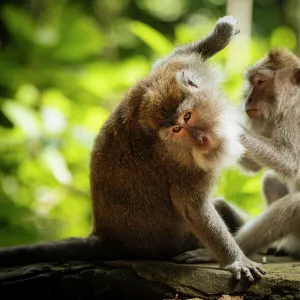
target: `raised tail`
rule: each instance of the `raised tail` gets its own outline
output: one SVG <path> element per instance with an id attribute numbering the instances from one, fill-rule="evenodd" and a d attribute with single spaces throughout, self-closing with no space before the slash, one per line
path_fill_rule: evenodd
<path id="1" fill-rule="evenodd" d="M 88 261 L 100 259 L 107 259 L 111 258 L 112 254 L 105 250 L 100 240 L 94 237 L 89 237 L 87 238 L 70 238 L 50 243 L 44 243 L 32 245 L 16 246 L 0 249 L 0 267 L 18 266 L 22 265 L 42 262 L 67 261 L 72 261 L 76 260 L 83 261 Z"/>

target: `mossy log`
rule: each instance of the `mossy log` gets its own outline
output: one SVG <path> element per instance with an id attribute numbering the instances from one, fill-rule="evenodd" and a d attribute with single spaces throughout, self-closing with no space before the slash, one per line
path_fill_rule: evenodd
<path id="1" fill-rule="evenodd" d="M 286 257 L 280 257 L 267 256 L 267 263 L 263 265 L 268 273 L 259 281 L 251 285 L 242 280 L 236 283 L 230 273 L 219 268 L 217 264 L 210 264 L 182 265 L 169 262 L 153 261 L 103 261 L 91 264 L 84 262 L 44 263 L 12 268 L 0 269 L 0 299 L 60 299 L 161 299 L 232 299 L 300 299 L 300 261 L 294 261 Z M 256 260 L 262 259 L 258 256 Z"/>

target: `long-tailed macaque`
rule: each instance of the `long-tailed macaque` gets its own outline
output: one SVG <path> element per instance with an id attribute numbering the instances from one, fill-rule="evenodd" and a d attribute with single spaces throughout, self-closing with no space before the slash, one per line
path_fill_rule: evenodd
<path id="1" fill-rule="evenodd" d="M 300 60 L 290 51 L 282 49 L 273 49 L 254 65 L 246 70 L 245 75 L 248 84 L 245 91 L 244 106 L 247 117 L 247 128 L 243 134 L 241 139 L 246 151 L 240 162 L 244 168 L 253 172 L 257 172 L 264 168 L 271 169 L 264 174 L 262 185 L 262 191 L 268 207 L 262 214 L 248 222 L 238 231 L 235 237 L 237 242 L 246 254 L 250 255 L 262 248 L 276 242 L 272 247 L 296 257 L 300 257 L 300 131 Z"/>
<path id="2" fill-rule="evenodd" d="M 233 273 L 238 280 L 244 274 L 249 282 L 261 277 L 264 272 L 260 265 L 246 258 L 214 207 L 212 199 L 213 190 L 223 167 L 237 161 L 243 150 L 239 140 L 240 131 L 235 110 L 219 90 L 216 75 L 206 61 L 210 57 L 225 47 L 238 32 L 235 18 L 227 16 L 218 20 L 213 31 L 205 38 L 192 44 L 178 47 L 166 58 L 157 62 L 150 74 L 128 90 L 124 98 L 108 119 L 96 138 L 91 155 L 90 170 L 91 195 L 93 203 L 94 222 L 93 231 L 88 238 L 75 238 L 51 243 L 29 246 L 11 247 L 0 252 L 0 265 L 22 264 L 36 261 L 71 260 L 119 259 L 123 258 L 169 260 L 183 252 L 196 249 L 202 244 L 208 248 L 221 266 Z"/>

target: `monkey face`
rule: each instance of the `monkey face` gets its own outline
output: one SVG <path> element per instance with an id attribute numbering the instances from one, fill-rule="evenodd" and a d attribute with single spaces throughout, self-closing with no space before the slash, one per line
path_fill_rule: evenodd
<path id="1" fill-rule="evenodd" d="M 248 76 L 248 80 L 249 84 L 245 99 L 244 106 L 245 111 L 249 118 L 254 119 L 266 118 L 267 120 L 271 113 L 271 110 L 275 107 L 274 87 L 274 83 L 275 71 L 268 69 L 261 70 L 256 70 L 249 72 Z"/>
<path id="2" fill-rule="evenodd" d="M 159 128 L 158 134 L 167 149 L 167 153 L 176 158 L 178 161 L 190 164 L 195 164 L 195 162 L 203 168 L 216 168 L 216 165 L 223 163 L 222 166 L 231 160 L 236 158 L 242 153 L 242 147 L 238 142 L 239 129 L 236 115 L 230 103 L 224 98 L 216 87 L 213 79 L 213 75 L 206 70 L 200 73 L 191 69 L 184 69 L 176 73 L 176 80 L 179 90 L 180 99 L 176 99 L 172 98 L 172 104 L 177 103 L 175 109 L 171 104 L 169 111 L 165 101 L 163 108 L 166 111 L 161 115 L 168 116 L 168 122 L 162 122 L 163 125 Z"/>
<path id="3" fill-rule="evenodd" d="M 287 50 L 283 49 L 271 49 L 263 58 L 259 60 L 251 67 L 247 69 L 245 73 L 246 83 L 245 95 L 243 101 L 245 113 L 252 121 L 264 119 L 270 121 L 277 118 L 286 110 L 290 110 L 293 106 L 294 102 L 299 99 L 299 82 L 298 78 L 300 61 L 294 54 Z"/>

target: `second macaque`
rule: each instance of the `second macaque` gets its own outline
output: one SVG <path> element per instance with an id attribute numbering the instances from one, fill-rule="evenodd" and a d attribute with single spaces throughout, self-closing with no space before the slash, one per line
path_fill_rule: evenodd
<path id="1" fill-rule="evenodd" d="M 293 256 L 300 256 L 300 60 L 291 51 L 279 49 L 272 49 L 268 54 L 247 70 L 245 74 L 247 85 L 244 100 L 244 108 L 247 115 L 247 128 L 242 135 L 242 142 L 246 149 L 246 154 L 240 162 L 245 169 L 253 172 L 257 172 L 264 168 L 270 169 L 264 175 L 262 185 L 262 192 L 266 200 L 268 207 L 262 214 L 248 222 L 236 233 L 236 240 L 246 254 L 250 255 L 262 248 L 276 242 L 277 251 L 282 250 Z"/>

